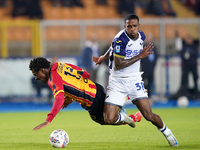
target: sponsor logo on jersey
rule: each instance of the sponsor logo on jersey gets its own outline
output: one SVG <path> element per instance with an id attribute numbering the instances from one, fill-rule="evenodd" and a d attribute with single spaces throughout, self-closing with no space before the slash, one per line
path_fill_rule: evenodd
<path id="1" fill-rule="evenodd" d="M 118 44 L 116 47 L 116 52 L 119 53 L 120 51 L 120 46 Z"/>
<path id="2" fill-rule="evenodd" d="M 142 50 L 143 49 L 139 50 L 126 50 L 126 58 L 131 58 L 139 54 Z"/>
<path id="3" fill-rule="evenodd" d="M 119 43 L 123 41 L 119 40 L 117 41 L 115 42 L 118 43 Z"/>
<path id="4" fill-rule="evenodd" d="M 130 47 L 132 44 L 127 45 Z"/>

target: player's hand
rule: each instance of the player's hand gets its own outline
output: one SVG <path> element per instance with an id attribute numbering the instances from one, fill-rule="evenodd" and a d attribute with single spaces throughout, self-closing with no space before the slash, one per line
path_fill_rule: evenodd
<path id="1" fill-rule="evenodd" d="M 92 59 L 95 63 L 95 65 L 98 65 L 99 63 L 99 65 L 106 59 L 105 56 L 96 57 L 94 56 L 93 55 Z"/>
<path id="2" fill-rule="evenodd" d="M 73 99 L 67 96 L 65 96 L 65 100 L 62 106 L 62 109 L 66 108 L 67 106 L 73 102 Z"/>
<path id="3" fill-rule="evenodd" d="M 33 128 L 33 130 L 37 130 L 47 126 L 51 123 L 49 121 L 45 121 L 45 122 Z"/>
<path id="4" fill-rule="evenodd" d="M 151 51 L 154 47 L 152 43 L 150 43 L 146 46 L 145 46 L 139 55 L 140 57 L 140 59 L 142 59 L 155 52 Z"/>

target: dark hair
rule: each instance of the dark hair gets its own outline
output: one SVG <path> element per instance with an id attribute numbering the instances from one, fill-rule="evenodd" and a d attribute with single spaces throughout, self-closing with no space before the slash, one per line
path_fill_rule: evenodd
<path id="1" fill-rule="evenodd" d="M 137 19 L 139 23 L 139 17 L 137 15 L 133 14 L 129 14 L 124 18 L 124 22 L 125 24 L 127 20 L 136 19 Z"/>
<path id="2" fill-rule="evenodd" d="M 38 72 L 41 68 L 45 68 L 46 69 L 50 68 L 50 63 L 52 63 L 45 58 L 43 57 L 37 57 L 35 58 L 34 58 L 30 61 L 29 68 L 31 71 Z"/>

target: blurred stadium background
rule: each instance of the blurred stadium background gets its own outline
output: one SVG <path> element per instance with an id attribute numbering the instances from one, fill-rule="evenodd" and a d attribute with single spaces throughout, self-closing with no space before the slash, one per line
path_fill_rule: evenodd
<path id="1" fill-rule="evenodd" d="M 44 56 L 50 59 L 56 55 L 59 61 L 71 63 L 81 66 L 79 59 L 86 40 L 94 33 L 97 35 L 101 53 L 107 43 L 108 39 L 115 36 L 124 26 L 123 19 L 127 13 L 135 13 L 140 17 L 141 29 L 145 34 L 151 32 L 155 35 L 155 44 L 158 50 L 159 56 L 156 66 L 155 75 L 155 88 L 152 101 L 164 103 L 171 102 L 172 106 L 176 106 L 176 99 L 172 96 L 177 93 L 180 87 L 181 77 L 181 62 L 180 57 L 175 47 L 176 32 L 182 39 L 188 34 L 192 35 L 196 43 L 200 43 L 200 25 L 199 10 L 200 12 L 199 0 L 190 1 L 186 0 L 134 0 L 76 0 L 72 1 L 68 0 L 0 0 L 0 97 L 1 105 L 8 102 L 10 107 L 15 102 L 39 102 L 35 96 L 36 92 L 31 83 L 32 75 L 28 67 L 30 59 L 36 56 Z M 164 4 L 161 13 L 148 11 L 150 6 L 153 10 L 160 9 L 156 7 L 154 9 L 154 4 L 160 4 L 160 2 L 166 2 L 170 3 L 167 9 L 173 10 L 168 14 Z M 105 68 L 102 67 L 98 73 L 98 82 L 105 87 Z M 44 96 L 42 101 L 46 102 L 47 92 L 45 89 L 41 92 Z M 189 84 L 192 88 L 194 84 L 190 75 Z M 200 76 L 200 60 L 198 56 L 198 72 Z M 194 97 L 190 101 L 199 101 L 200 97 Z M 200 79 L 197 84 L 200 85 Z"/>

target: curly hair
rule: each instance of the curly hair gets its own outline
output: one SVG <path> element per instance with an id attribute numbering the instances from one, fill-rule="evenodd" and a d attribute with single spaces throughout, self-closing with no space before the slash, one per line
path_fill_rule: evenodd
<path id="1" fill-rule="evenodd" d="M 33 58 L 30 62 L 29 66 L 29 70 L 36 72 L 38 72 L 41 68 L 45 68 L 46 69 L 50 68 L 50 64 L 52 63 L 45 58 L 43 57 L 35 57 L 37 58 Z"/>

